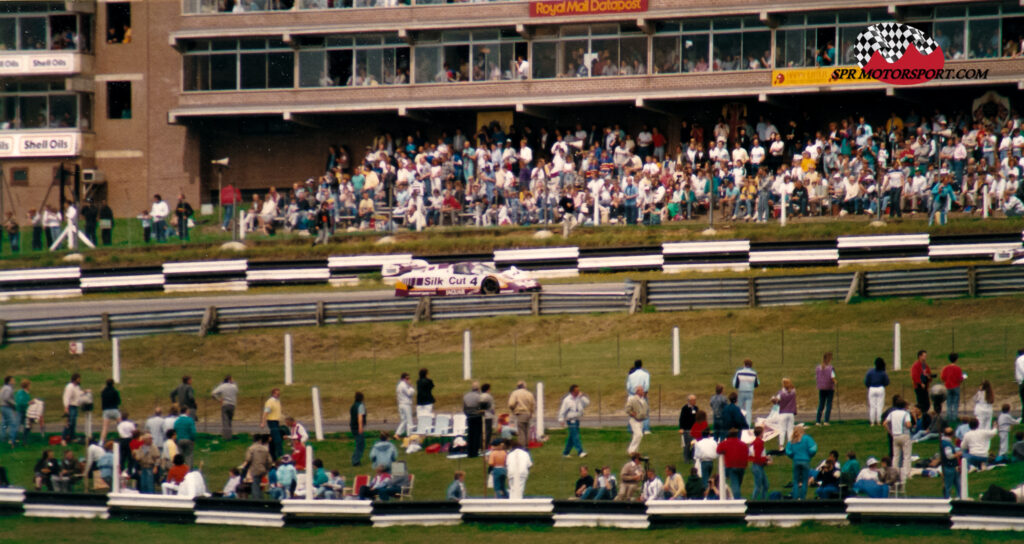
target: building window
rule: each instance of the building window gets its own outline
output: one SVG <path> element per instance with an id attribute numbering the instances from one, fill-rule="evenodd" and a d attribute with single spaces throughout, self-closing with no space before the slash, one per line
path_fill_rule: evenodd
<path id="1" fill-rule="evenodd" d="M 11 173 L 11 186 L 28 186 L 28 181 L 29 177 L 27 168 L 12 168 Z"/>
<path id="2" fill-rule="evenodd" d="M 132 119 L 132 111 L 131 82 L 124 81 L 107 82 L 107 93 L 108 119 Z"/>
<path id="3" fill-rule="evenodd" d="M 599 25 L 576 25 L 538 29 L 537 38 L 533 46 L 533 78 L 564 77 L 587 77 L 625 75 L 644 75 L 649 73 L 647 65 L 648 38 L 633 24 L 603 24 Z"/>
<path id="4" fill-rule="evenodd" d="M 86 94 L 65 91 L 64 80 L 51 82 L 9 82 L 0 87 L 0 130 L 48 129 L 85 127 L 89 122 L 82 117 L 89 115 L 82 110 L 91 102 Z"/>
<path id="5" fill-rule="evenodd" d="M 107 2 L 107 22 L 106 39 L 107 43 L 112 44 L 131 43 L 132 39 L 131 20 L 131 2 Z"/>
<path id="6" fill-rule="evenodd" d="M 293 88 L 295 53 L 282 40 L 258 38 L 237 40 L 198 40 L 184 43 L 183 70 L 183 86 L 186 91 Z"/>

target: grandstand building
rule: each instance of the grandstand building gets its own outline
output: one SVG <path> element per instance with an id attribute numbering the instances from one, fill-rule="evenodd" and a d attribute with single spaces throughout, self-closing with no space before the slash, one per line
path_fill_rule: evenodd
<path id="1" fill-rule="evenodd" d="M 56 200 L 55 173 L 60 166 L 79 165 L 91 194 L 108 200 L 118 216 L 136 215 L 158 192 L 171 201 L 180 190 L 194 203 L 217 202 L 218 175 L 212 160 L 231 157 L 222 179 L 245 189 L 283 187 L 322 173 L 329 144 L 346 145 L 355 162 L 377 134 L 421 131 L 430 141 L 457 128 L 469 134 L 486 121 L 550 127 L 617 123 L 635 132 L 642 123 L 661 128 L 674 150 L 683 120 L 712 126 L 722 113 L 748 116 L 752 125 L 763 114 L 780 127 L 790 119 L 828 120 L 829 115 L 866 113 L 882 121 L 892 111 L 929 113 L 936 108 L 968 109 L 986 93 L 1017 111 L 1024 96 L 1024 57 L 1020 54 L 1024 25 L 1024 0 L 953 2 L 941 0 L 558 0 L 486 2 L 430 0 L 200 0 L 70 1 L 0 1 L 0 162 L 6 187 L 4 197 L 19 213 Z M 944 51 L 946 68 L 965 72 L 965 77 L 897 87 L 872 80 L 830 80 L 833 68 L 855 65 L 856 38 L 870 24 L 896 21 L 928 32 Z M 831 45 L 837 58 L 823 70 L 819 55 Z"/>

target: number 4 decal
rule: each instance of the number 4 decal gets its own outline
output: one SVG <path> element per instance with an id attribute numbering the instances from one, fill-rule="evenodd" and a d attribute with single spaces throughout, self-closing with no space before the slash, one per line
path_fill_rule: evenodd
<path id="1" fill-rule="evenodd" d="M 477 277 L 473 277 L 470 283 L 472 284 L 470 285 L 476 286 L 478 281 L 478 279 Z"/>

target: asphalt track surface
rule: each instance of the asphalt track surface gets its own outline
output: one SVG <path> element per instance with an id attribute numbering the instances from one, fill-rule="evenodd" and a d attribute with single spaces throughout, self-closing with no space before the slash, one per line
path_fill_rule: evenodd
<path id="1" fill-rule="evenodd" d="M 326 302 L 362 302 L 378 300 L 391 300 L 395 299 L 394 290 L 342 291 L 330 291 L 326 287 L 324 291 L 313 292 L 262 294 L 257 293 L 184 297 L 164 296 L 148 298 L 101 300 L 90 300 L 88 296 L 80 299 L 67 299 L 57 302 L 43 302 L 0 304 L 0 319 L 10 321 L 56 317 L 78 317 L 100 315 L 104 313 L 137 313 L 153 311 L 204 309 L 210 306 L 221 308 L 229 307 Z M 543 287 L 544 293 L 565 294 L 581 293 L 594 294 L 621 294 L 625 292 L 623 283 L 573 283 L 548 285 Z"/>

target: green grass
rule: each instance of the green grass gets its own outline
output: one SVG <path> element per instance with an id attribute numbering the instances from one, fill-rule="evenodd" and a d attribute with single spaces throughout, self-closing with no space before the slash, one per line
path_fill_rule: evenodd
<path id="1" fill-rule="evenodd" d="M 259 542 L 278 537 L 294 544 L 316 543 L 330 541 L 391 544 L 418 543 L 426 541 L 478 542 L 516 537 L 524 541 L 563 544 L 586 542 L 623 543 L 646 542 L 663 543 L 696 542 L 711 544 L 731 544 L 754 541 L 811 544 L 865 541 L 888 544 L 903 544 L 916 541 L 940 544 L 1002 542 L 1020 538 L 1013 532 L 977 532 L 957 531 L 935 526 L 898 526 L 892 527 L 864 526 L 834 527 L 810 525 L 794 529 L 757 529 L 738 526 L 708 527 L 692 526 L 676 529 L 639 532 L 619 529 L 560 529 L 532 526 L 476 526 L 397 528 L 348 527 L 323 527 L 278 531 L 259 528 L 212 526 L 178 526 L 136 522 L 65 520 L 49 520 L 17 517 L 3 520 L 5 531 L 0 534 L 0 542 L 41 542 L 85 544 L 127 541 L 158 543 L 197 540 L 220 542 Z"/>
<path id="2" fill-rule="evenodd" d="M 560 225 L 551 226 L 556 236 L 541 240 L 532 237 L 540 227 L 489 228 L 449 227 L 416 233 L 402 230 L 394 234 L 394 244 L 376 245 L 382 234 L 373 232 L 338 232 L 329 245 L 310 247 L 310 238 L 282 232 L 273 237 L 257 234 L 247 237 L 248 250 L 238 253 L 221 251 L 218 246 L 232 237 L 221 230 L 215 215 L 198 217 L 189 242 L 181 245 L 174 237 L 167 244 L 143 243 L 140 221 L 135 218 L 118 219 L 115 223 L 113 247 L 85 251 L 85 267 L 154 265 L 167 261 L 228 258 L 232 257 L 275 260 L 320 258 L 335 254 L 353 254 L 411 252 L 422 255 L 490 252 L 496 249 L 574 245 L 583 248 L 653 245 L 673 241 L 714 239 L 789 240 L 829 239 L 842 235 L 924 232 L 955 234 L 998 232 L 1015 232 L 1024 229 L 1024 219 L 984 220 L 973 216 L 957 218 L 944 227 L 928 227 L 924 218 L 912 218 L 873 228 L 865 216 L 838 221 L 832 218 L 814 218 L 798 220 L 788 227 L 716 221 L 717 234 L 711 237 L 700 234 L 708 226 L 706 221 L 683 222 L 651 227 L 581 227 L 573 231 L 568 240 L 562 238 Z M 59 265 L 66 252 L 30 252 L 31 228 L 22 228 L 22 253 L 14 257 L 6 243 L 0 254 L 0 269 L 22 268 Z"/>

